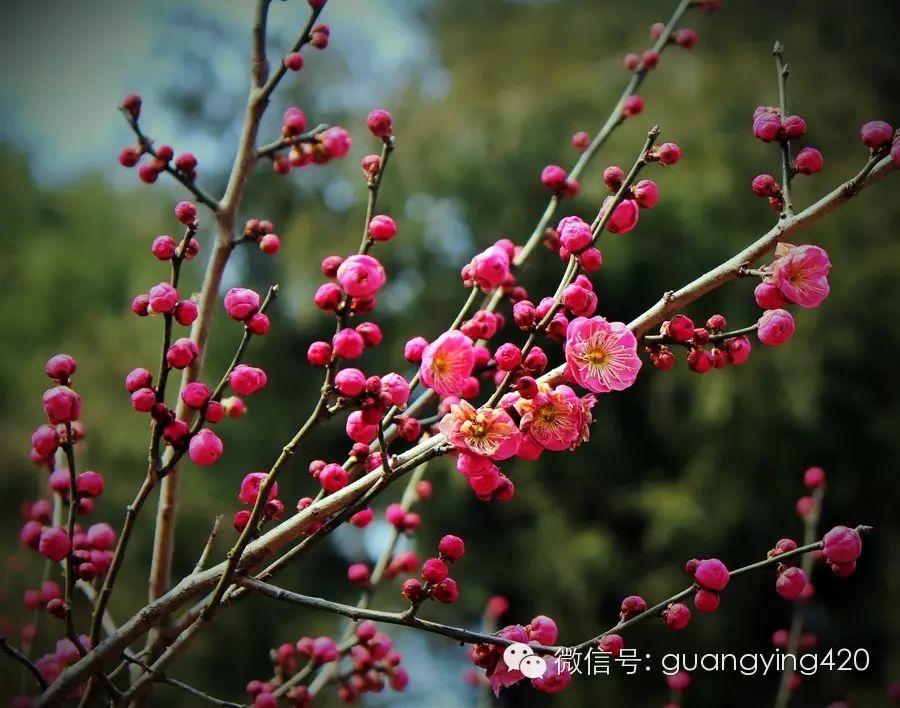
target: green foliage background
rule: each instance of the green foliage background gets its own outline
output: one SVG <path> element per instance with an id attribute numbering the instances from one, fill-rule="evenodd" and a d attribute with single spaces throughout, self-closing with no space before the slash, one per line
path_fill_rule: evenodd
<path id="1" fill-rule="evenodd" d="M 693 555 L 717 556 L 734 566 L 757 560 L 779 538 L 802 533 L 794 509 L 805 467 L 820 463 L 830 475 L 823 524 L 874 524 L 857 574 L 840 582 L 820 567 L 807 621 L 823 647 L 865 647 L 873 659 L 865 673 L 824 672 L 806 681 L 794 703 L 818 707 L 845 697 L 855 706 L 883 706 L 886 685 L 900 677 L 897 475 L 900 460 L 896 304 L 900 300 L 897 178 L 878 185 L 802 236 L 827 248 L 834 264 L 831 296 L 819 310 L 798 312 L 795 339 L 779 351 L 756 347 L 748 365 L 699 377 L 682 366 L 665 375 L 648 368 L 628 394 L 600 398 L 591 443 L 572 453 L 505 465 L 517 491 L 510 504 L 480 504 L 445 461 L 429 468 L 436 495 L 422 507 L 424 524 L 412 543 L 424 557 L 445 531 L 463 535 L 470 551 L 454 571 L 463 591 L 457 606 L 428 609 L 427 615 L 475 627 L 487 597 L 500 592 L 511 599 L 508 621 L 525 623 L 538 612 L 555 617 L 566 642 L 613 623 L 621 597 L 636 592 L 657 600 L 686 584 L 681 565 Z M 504 234 L 522 242 L 547 200 L 536 176 L 546 162 L 573 163 L 572 132 L 597 129 L 626 81 L 621 55 L 647 46 L 646 26 L 670 14 L 670 2 L 426 2 L 418 6 L 430 45 L 450 79 L 446 97 L 409 87 L 387 102 L 395 117 L 398 144 L 379 207 L 399 219 L 400 235 L 380 252 L 394 284 L 373 318 L 385 329 L 386 343 L 362 360 L 367 371 L 409 370 L 400 354 L 407 337 L 439 335 L 465 298 L 457 274 L 464 257 Z M 775 39 L 785 42 L 791 66 L 790 107 L 808 119 L 807 143 L 821 148 L 826 160 L 822 174 L 796 180 L 795 203 L 801 208 L 858 170 L 866 157 L 856 132 L 867 119 L 900 120 L 895 34 L 900 9 L 888 0 L 858 5 L 829 1 L 772 6 L 727 1 L 718 16 L 690 16 L 701 37 L 695 51 L 669 50 L 643 89 L 648 109 L 615 133 L 583 180 L 581 195 L 562 212 L 591 215 L 603 195 L 602 166 L 629 163 L 649 125 L 657 124 L 684 149 L 681 165 L 654 173 L 663 197 L 628 237 L 603 237 L 605 266 L 595 279 L 603 315 L 627 321 L 669 290 L 709 268 L 770 227 L 774 214 L 747 189 L 752 175 L 777 169 L 777 150 L 749 135 L 752 109 L 778 100 L 770 49 Z M 5 559 L 2 616 L 14 632 L 27 618 L 19 597 L 40 575 L 39 559 L 17 545 L 19 503 L 38 494 L 46 476 L 29 465 L 27 435 L 41 420 L 44 360 L 58 350 L 76 355 L 88 437 L 79 450 L 80 465 L 104 472 L 108 486 L 94 516 L 117 525 L 145 470 L 147 420 L 131 412 L 121 379 L 134 366 L 156 367 L 160 323 L 131 316 L 130 297 L 168 276 L 147 250 L 154 235 L 175 229 L 170 213 L 177 190 L 111 182 L 117 147 L 130 139 L 124 124 L 110 140 L 109 169 L 48 188 L 35 183 L 21 145 L 7 144 L 0 153 L 0 314 L 7 337 L 0 351 L 0 543 Z M 303 357 L 310 341 L 327 335 L 333 324 L 310 305 L 322 256 L 355 248 L 363 213 L 359 157 L 375 149 L 358 116 L 317 110 L 317 92 L 329 82 L 353 76 L 351 65 L 325 51 L 289 82 L 273 112 L 296 101 L 316 120 L 345 122 L 356 141 L 345 163 L 279 178 L 262 167 L 254 177 L 242 216 L 270 217 L 283 237 L 284 249 L 274 260 L 248 250 L 228 277 L 263 290 L 271 281 L 283 284 L 270 336 L 252 343 L 248 360 L 269 370 L 270 387 L 250 400 L 247 417 L 220 425 L 227 453 L 213 470 L 186 466 L 175 571 L 190 571 L 216 514 L 233 514 L 238 483 L 247 471 L 265 469 L 310 410 L 318 383 Z M 266 650 L 302 635 L 335 632 L 332 618 L 255 599 L 223 615 L 171 673 L 224 696 L 237 697 L 247 679 L 266 675 Z M 639 652 L 769 652 L 771 631 L 788 624 L 790 607 L 773 593 L 774 578 L 762 573 L 739 579 L 725 592 L 719 613 L 699 617 L 677 636 L 650 622 L 625 637 Z M 460 683 L 466 654 L 450 642 L 393 631 L 416 671 L 407 704 L 474 704 L 480 697 Z M 662 705 L 667 692 L 660 676 L 623 677 L 580 678 L 560 697 L 547 697 L 518 686 L 501 697 L 509 705 Z M 356 594 L 345 578 L 346 563 L 367 557 L 356 531 L 341 536 L 280 577 L 287 588 L 351 602 Z M 684 706 L 770 705 L 776 678 L 696 674 Z M 111 612 L 122 620 L 143 603 L 155 501 L 144 512 Z M 287 504 L 315 489 L 304 468 L 311 458 L 337 459 L 345 450 L 339 421 L 323 426 L 281 477 Z M 734 283 L 688 310 L 699 321 L 720 310 L 737 326 L 757 317 L 750 281 Z M 221 316 L 206 364 L 207 378 L 216 380 L 241 335 L 238 327 Z M 534 295 L 552 289 L 562 268 L 541 251 L 522 277 Z M 356 202 L 347 210 L 328 210 L 321 201 L 330 181 L 347 179 Z M 211 237 L 205 219 L 202 256 L 186 268 L 184 293 L 197 288 Z M 174 97 L 170 105 L 145 108 L 150 133 L 154 110 L 181 111 L 188 121 L 196 104 Z M 2 659 L 0 695 L 16 691 L 19 673 Z M 234 74 L 222 88 L 237 106 L 245 78 Z M 190 705 L 183 695 L 163 686 L 156 703 Z M 396 586 L 378 595 L 377 607 L 400 607 Z M 222 555 L 234 536 L 228 528 L 215 546 Z M 223 175 L 201 174 L 206 185 L 220 187 Z M 44 642 L 54 628 L 44 619 Z"/>

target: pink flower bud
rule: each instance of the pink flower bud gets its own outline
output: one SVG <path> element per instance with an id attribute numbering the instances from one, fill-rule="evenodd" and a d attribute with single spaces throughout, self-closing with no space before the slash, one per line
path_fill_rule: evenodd
<path id="1" fill-rule="evenodd" d="M 148 293 L 149 303 L 150 310 L 155 313 L 168 313 L 172 312 L 178 302 L 178 293 L 176 289 L 168 283 L 163 282 L 151 288 Z"/>
<path id="2" fill-rule="evenodd" d="M 78 475 L 76 482 L 76 488 L 78 493 L 83 496 L 91 498 L 99 496 L 102 494 L 104 487 L 104 481 L 102 475 L 94 471 L 86 471 Z"/>
<path id="3" fill-rule="evenodd" d="M 112 527 L 106 523 L 92 524 L 87 530 L 86 535 L 87 541 L 91 548 L 98 551 L 103 551 L 110 550 L 115 543 L 116 534 Z"/>
<path id="4" fill-rule="evenodd" d="M 619 203 L 606 223 L 606 230 L 612 233 L 627 233 L 634 229 L 638 222 L 639 216 L 639 208 L 637 202 L 631 199 L 626 199 Z M 601 220 L 614 200 L 613 197 L 606 197 L 600 211 Z"/>
<path id="5" fill-rule="evenodd" d="M 523 356 L 520 348 L 511 343 L 505 343 L 498 348 L 495 353 L 495 357 L 499 370 L 508 372 L 514 370 L 521 364 Z"/>
<path id="6" fill-rule="evenodd" d="M 174 163 L 177 170 L 184 173 L 191 173 L 196 169 L 198 162 L 194 154 L 185 151 L 177 156 Z"/>
<path id="7" fill-rule="evenodd" d="M 352 255 L 342 262 L 337 271 L 337 279 L 344 291 L 352 297 L 361 298 L 367 298 L 373 296 L 385 284 L 386 276 L 383 268 L 378 260 L 368 255 Z"/>
<path id="8" fill-rule="evenodd" d="M 173 311 L 173 315 L 176 321 L 183 326 L 190 326 L 197 319 L 199 312 L 197 304 L 191 300 L 183 300 L 178 303 Z"/>
<path id="9" fill-rule="evenodd" d="M 331 359 L 332 352 L 331 345 L 323 341 L 312 342 L 307 353 L 307 360 L 312 366 L 321 367 L 327 366 Z"/>
<path id="10" fill-rule="evenodd" d="M 593 272 L 602 267 L 602 255 L 599 249 L 593 247 L 587 249 L 580 254 L 579 253 L 578 259 L 580 266 L 587 272 Z"/>
<path id="11" fill-rule="evenodd" d="M 66 385 L 76 370 L 76 362 L 74 358 L 66 354 L 56 354 L 49 359 L 45 366 L 45 371 L 50 378 L 60 384 Z"/>
<path id="12" fill-rule="evenodd" d="M 430 591 L 431 596 L 436 600 L 444 604 L 450 604 L 455 603 L 459 596 L 459 592 L 457 584 L 454 579 L 448 577 L 433 585 Z"/>
<path id="13" fill-rule="evenodd" d="M 696 582 L 708 590 L 719 592 L 725 588 L 729 582 L 730 576 L 729 572 L 725 565 L 718 559 L 706 559 L 700 561 L 694 573 L 694 577 Z"/>
<path id="14" fill-rule="evenodd" d="M 627 53 L 623 59 L 623 65 L 627 70 L 631 71 L 635 71 L 640 65 L 640 56 L 635 53 Z"/>
<path id="15" fill-rule="evenodd" d="M 463 540 L 457 536 L 448 534 L 441 538 L 438 548 L 440 554 L 449 561 L 453 562 L 458 560 L 464 556 L 465 550 L 465 546 Z"/>
<path id="16" fill-rule="evenodd" d="M 802 117 L 794 115 L 786 116 L 782 121 L 782 137 L 787 140 L 793 140 L 802 137 L 806 131 L 806 122 Z"/>
<path id="17" fill-rule="evenodd" d="M 404 348 L 404 358 L 411 363 L 421 363 L 423 353 L 428 345 L 428 341 L 422 337 L 415 337 L 407 342 Z"/>
<path id="18" fill-rule="evenodd" d="M 370 524 L 374 517 L 374 511 L 369 507 L 368 507 L 352 515 L 349 520 L 351 524 L 359 528 L 364 528 Z"/>
<path id="19" fill-rule="evenodd" d="M 57 386 L 46 391 L 43 395 L 42 401 L 44 410 L 50 423 L 55 424 L 72 422 L 79 418 L 81 410 L 81 398 L 76 392 L 66 386 Z"/>
<path id="20" fill-rule="evenodd" d="M 347 359 L 355 359 L 362 355 L 365 347 L 365 343 L 362 336 L 354 330 L 349 328 L 345 328 L 333 336 L 332 343 L 333 351 L 339 357 Z"/>
<path id="21" fill-rule="evenodd" d="M 372 442 L 377 436 L 378 432 L 378 424 L 367 424 L 363 419 L 361 411 L 353 411 L 348 417 L 346 423 L 346 433 L 352 440 L 359 443 L 368 444 Z"/>
<path id="22" fill-rule="evenodd" d="M 824 544 L 823 552 L 827 560 L 833 563 L 849 563 L 857 560 L 861 554 L 862 548 L 862 541 L 858 532 L 854 529 L 843 526 L 836 526 L 826 533 L 823 540 Z"/>
<path id="23" fill-rule="evenodd" d="M 180 338 L 172 344 L 166 354 L 166 359 L 170 366 L 177 369 L 182 369 L 189 365 L 199 354 L 199 349 L 194 341 L 188 338 Z"/>
<path id="24" fill-rule="evenodd" d="M 619 656 L 624 646 L 624 640 L 619 634 L 608 634 L 603 636 L 602 636 L 598 644 L 598 647 L 600 651 L 611 655 L 615 657 Z"/>
<path id="25" fill-rule="evenodd" d="M 390 398 L 392 405 L 398 406 L 402 406 L 406 404 L 409 398 L 409 384 L 405 378 L 396 372 L 392 372 L 381 378 L 381 388 Z"/>
<path id="26" fill-rule="evenodd" d="M 261 336 L 266 334 L 270 328 L 270 320 L 264 313 L 258 312 L 250 317 L 246 324 L 247 331 L 254 335 Z"/>
<path id="27" fill-rule="evenodd" d="M 776 592 L 786 599 L 791 600 L 799 598 L 806 588 L 808 582 L 807 577 L 803 570 L 797 567 L 788 567 L 780 573 L 776 581 Z"/>
<path id="28" fill-rule="evenodd" d="M 591 140 L 590 135 L 584 131 L 579 131 L 572 136 L 571 143 L 574 148 L 579 151 L 584 151 L 590 146 Z"/>
<path id="29" fill-rule="evenodd" d="M 265 386 L 267 382 L 267 377 L 264 371 L 259 368 L 241 364 L 236 366 L 229 376 L 229 384 L 234 391 L 241 396 L 246 396 L 251 395 Z"/>
<path id="30" fill-rule="evenodd" d="M 375 109 L 368 114 L 366 122 L 367 127 L 374 136 L 381 139 L 389 138 L 392 134 L 392 116 L 387 110 L 381 109 Z"/>
<path id="31" fill-rule="evenodd" d="M 657 148 L 657 153 L 659 164 L 665 166 L 676 164 L 681 158 L 681 149 L 676 143 L 664 143 Z"/>
<path id="32" fill-rule="evenodd" d="M 509 275 L 510 260 L 507 251 L 501 247 L 495 245 L 476 255 L 469 265 L 472 278 L 478 286 L 484 290 L 490 290 L 502 285 Z"/>
<path id="33" fill-rule="evenodd" d="M 650 70 L 655 69 L 659 62 L 660 57 L 659 53 L 653 50 L 647 50 L 642 54 L 641 61 L 642 64 L 645 69 Z"/>
<path id="34" fill-rule="evenodd" d="M 554 192 L 558 192 L 564 189 L 567 176 L 566 171 L 559 165 L 552 164 L 547 166 L 542 170 L 541 177 L 541 182 L 550 190 Z"/>
<path id="35" fill-rule="evenodd" d="M 244 288 L 232 288 L 227 293 L 224 300 L 224 304 L 227 314 L 234 319 L 239 321 L 243 321 L 247 319 L 258 311 L 260 306 L 261 300 L 259 294 L 250 289 Z"/>
<path id="36" fill-rule="evenodd" d="M 781 292 L 774 283 L 767 281 L 763 281 L 754 289 L 754 295 L 757 305 L 764 309 L 779 309 L 785 304 L 785 300 Z"/>
<path id="37" fill-rule="evenodd" d="M 193 382 L 186 385 L 181 392 L 181 399 L 188 407 L 194 410 L 201 410 L 207 403 L 211 395 L 210 389 L 204 384 L 200 382 Z"/>
<path id="38" fill-rule="evenodd" d="M 62 561 L 68 554 L 70 549 L 70 541 L 65 529 L 57 527 L 51 527 L 46 529 L 41 533 L 38 548 L 39 553 L 50 560 L 56 562 Z"/>
<path id="39" fill-rule="evenodd" d="M 210 430 L 206 429 L 202 429 L 190 440 L 189 447 L 189 457 L 196 464 L 202 466 L 211 466 L 219 459 L 223 451 L 223 446 L 221 441 L 217 435 Z"/>
<path id="40" fill-rule="evenodd" d="M 570 216 L 562 219 L 557 226 L 560 242 L 570 253 L 579 253 L 589 246 L 590 246 L 593 240 L 593 234 L 589 225 L 577 216 Z"/>
<path id="41" fill-rule="evenodd" d="M 821 467 L 815 466 L 805 470 L 803 479 L 804 485 L 811 489 L 822 487 L 825 485 L 826 479 L 825 471 Z"/>
<path id="42" fill-rule="evenodd" d="M 798 173 L 809 175 L 817 173 L 822 169 L 824 162 L 821 152 L 814 148 L 807 147 L 800 150 L 795 157 L 793 163 L 794 170 Z"/>
<path id="43" fill-rule="evenodd" d="M 241 483 L 239 493 L 237 499 L 244 504 L 252 505 L 256 503 L 258 499 L 262 485 L 268 475 L 262 472 L 254 472 L 246 475 Z M 267 501 L 271 501 L 276 498 L 279 490 L 278 483 L 274 482 L 269 490 L 267 497 Z"/>
<path id="44" fill-rule="evenodd" d="M 746 362 L 750 355 L 751 347 L 749 339 L 745 336 L 741 336 L 728 339 L 724 342 L 730 365 L 740 365 Z"/>
<path id="45" fill-rule="evenodd" d="M 673 35 L 674 41 L 683 48 L 690 49 L 695 47 L 698 39 L 697 33 L 695 30 L 688 28 L 684 28 L 675 31 Z"/>
<path id="46" fill-rule="evenodd" d="M 688 607 L 682 603 L 675 603 L 670 605 L 662 612 L 661 617 L 665 625 L 669 628 L 676 631 L 683 629 L 689 624 L 691 617 L 691 613 Z"/>
<path id="47" fill-rule="evenodd" d="M 346 368 L 338 372 L 334 382 L 337 389 L 343 396 L 354 397 L 360 394 L 365 388 L 366 378 L 361 370 L 354 368 Z"/>
<path id="48" fill-rule="evenodd" d="M 635 200 L 640 207 L 645 208 L 652 208 L 658 202 L 659 196 L 659 191 L 656 183 L 651 180 L 641 180 L 631 189 Z"/>
<path id="49" fill-rule="evenodd" d="M 304 64 L 304 60 L 302 54 L 299 52 L 291 52 L 286 54 L 283 60 L 285 67 L 292 71 L 297 71 L 301 70 Z"/>
<path id="50" fill-rule="evenodd" d="M 645 104 L 644 100 L 639 95 L 631 95 L 624 101 L 622 113 L 625 118 L 636 116 L 643 111 Z"/>
<path id="51" fill-rule="evenodd" d="M 142 99 L 138 94 L 130 93 L 122 100 L 121 107 L 136 121 L 139 117 L 142 104 Z"/>
<path id="52" fill-rule="evenodd" d="M 187 201 L 183 201 L 175 206 L 175 216 L 178 221 L 187 226 L 194 224 L 197 219 L 197 207 L 192 203 Z"/>
<path id="53" fill-rule="evenodd" d="M 376 323 L 370 322 L 363 322 L 355 327 L 356 332 L 362 336 L 366 347 L 371 347 L 376 346 L 381 343 L 383 336 L 381 329 Z"/>
<path id="54" fill-rule="evenodd" d="M 795 328 L 794 320 L 789 312 L 783 309 L 773 309 L 765 311 L 759 320 L 757 334 L 760 341 L 769 346 L 779 346 L 785 343 L 793 336 Z"/>
<path id="55" fill-rule="evenodd" d="M 121 150 L 118 157 L 119 163 L 123 166 L 129 168 L 133 167 L 138 164 L 142 155 L 142 149 L 129 146 Z"/>
<path id="56" fill-rule="evenodd" d="M 33 433 L 31 437 L 31 447 L 42 457 L 49 457 L 57 450 L 59 442 L 57 430 L 54 426 L 45 424 L 38 427 Z"/>
<path id="57" fill-rule="evenodd" d="M 777 139 L 781 133 L 782 124 L 780 118 L 777 114 L 765 111 L 754 118 L 753 125 L 753 130 L 754 136 L 764 142 L 769 142 Z"/>
<path id="58" fill-rule="evenodd" d="M 397 229 L 395 221 L 389 216 L 385 215 L 376 215 L 371 220 L 369 224 L 368 231 L 369 237 L 374 241 L 389 241 L 396 233 Z"/>
<path id="59" fill-rule="evenodd" d="M 861 129 L 860 135 L 861 139 L 866 146 L 871 149 L 877 149 L 892 142 L 894 130 L 888 123 L 879 120 L 865 123 Z"/>
<path id="60" fill-rule="evenodd" d="M 342 158 L 349 152 L 352 146 L 352 140 L 350 134 L 342 128 L 338 127 L 332 127 L 325 131 L 321 137 L 322 145 L 329 156 L 333 158 Z"/>
<path id="61" fill-rule="evenodd" d="M 269 233 L 262 237 L 259 242 L 259 247 L 262 252 L 268 255 L 274 255 L 278 253 L 281 247 L 281 241 L 278 235 Z"/>
<path id="62" fill-rule="evenodd" d="M 436 583 L 446 578 L 448 574 L 448 570 L 445 562 L 438 558 L 429 558 L 423 563 L 422 570 L 422 577 L 428 582 Z"/>
<path id="63" fill-rule="evenodd" d="M 364 563 L 354 563 L 349 566 L 347 573 L 348 580 L 356 584 L 364 585 L 368 583 L 370 575 L 369 567 Z"/>
<path id="64" fill-rule="evenodd" d="M 766 174 L 757 175 L 752 181 L 751 186 L 752 191 L 757 195 L 763 197 L 773 196 L 779 192 L 780 188 L 772 175 Z M 795 164 L 796 167 L 796 159 Z"/>
<path id="65" fill-rule="evenodd" d="M 317 663 L 325 663 L 333 661 L 338 657 L 338 650 L 336 642 L 330 637 L 323 636 L 314 640 L 312 648 L 312 659 Z"/>
<path id="66" fill-rule="evenodd" d="M 156 393 L 152 388 L 144 387 L 133 392 L 131 398 L 131 404 L 135 411 L 147 413 L 151 411 L 156 402 Z"/>
<path id="67" fill-rule="evenodd" d="M 603 173 L 603 180 L 609 191 L 614 193 L 619 190 L 626 176 L 623 170 L 617 166 L 608 166 Z"/>

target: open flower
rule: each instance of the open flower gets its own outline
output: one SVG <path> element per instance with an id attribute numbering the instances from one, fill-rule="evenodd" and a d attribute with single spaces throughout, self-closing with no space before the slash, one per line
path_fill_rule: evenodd
<path id="1" fill-rule="evenodd" d="M 642 362 L 637 354 L 637 341 L 633 333 L 622 322 L 610 322 L 599 315 L 591 318 L 579 317 L 570 322 L 567 329 L 565 349 L 567 377 L 581 386 L 596 393 L 625 390 L 634 384 Z"/>
<path id="2" fill-rule="evenodd" d="M 425 348 L 420 367 L 420 374 L 423 384 L 431 388 L 441 396 L 460 395 L 467 378 L 471 375 L 474 364 L 474 354 L 472 342 L 468 337 L 458 330 L 452 330 L 445 333 Z"/>
<path id="3" fill-rule="evenodd" d="M 440 423 L 440 429 L 450 443 L 454 445 L 460 452 L 498 460 L 506 459 L 514 455 L 518 448 L 521 434 L 508 413 L 502 409 L 484 407 L 476 409 L 466 401 L 462 401 L 452 405 L 449 413 L 444 416 Z"/>
<path id="4" fill-rule="evenodd" d="M 817 307 L 828 295 L 830 290 L 827 278 L 831 265 L 827 252 L 818 246 L 804 245 L 792 248 L 784 255 L 775 260 L 771 267 L 772 281 L 789 301 L 807 308 Z"/>
<path id="5" fill-rule="evenodd" d="M 511 403 L 521 417 L 520 428 L 532 441 L 542 448 L 553 451 L 573 449 L 589 438 L 589 426 L 592 421 L 591 409 L 597 400 L 592 394 L 580 399 L 570 386 L 562 385 L 552 388 L 545 382 L 539 385 L 539 392 L 531 399 L 526 399 L 516 396 Z"/>

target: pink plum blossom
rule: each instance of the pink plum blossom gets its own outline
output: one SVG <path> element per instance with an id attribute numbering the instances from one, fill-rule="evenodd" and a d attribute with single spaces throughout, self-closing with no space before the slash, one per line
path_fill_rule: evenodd
<path id="1" fill-rule="evenodd" d="M 828 273 L 831 267 L 831 263 L 825 250 L 815 245 L 806 245 L 793 248 L 775 261 L 772 265 L 772 280 L 787 300 L 800 306 L 810 308 L 816 307 L 829 295 Z"/>
<path id="2" fill-rule="evenodd" d="M 635 381 L 642 362 L 637 354 L 637 341 L 633 333 L 622 322 L 610 322 L 598 315 L 589 319 L 582 317 L 572 320 L 567 327 L 565 348 L 567 377 L 583 387 L 597 393 L 623 390 L 629 388 Z"/>
<path id="3" fill-rule="evenodd" d="M 544 382 L 538 385 L 538 393 L 530 399 L 525 399 L 516 394 L 504 399 L 504 403 L 511 404 L 520 416 L 520 428 L 527 437 L 540 448 L 555 451 L 573 449 L 589 438 L 589 426 L 592 421 L 591 409 L 597 400 L 592 394 L 580 399 L 571 387 L 563 385 L 553 388 Z M 527 444 L 519 447 L 517 454 L 528 459 L 532 451 Z"/>
<path id="4" fill-rule="evenodd" d="M 502 284 L 509 274 L 510 260 L 509 255 L 502 247 L 494 245 L 475 256 L 467 268 L 467 272 L 479 287 L 485 291 L 494 289 Z"/>
<path id="5" fill-rule="evenodd" d="M 420 370 L 420 374 L 423 384 L 431 388 L 441 396 L 459 395 L 472 371 L 474 364 L 474 354 L 472 342 L 468 337 L 458 330 L 451 330 L 443 334 L 424 349 Z"/>
<path id="6" fill-rule="evenodd" d="M 451 406 L 450 412 L 445 415 L 440 423 L 440 429 L 450 443 L 462 452 L 498 460 L 506 459 L 515 455 L 519 445 L 520 433 L 516 425 L 508 414 L 503 409 L 482 407 L 477 409 L 463 400 Z"/>

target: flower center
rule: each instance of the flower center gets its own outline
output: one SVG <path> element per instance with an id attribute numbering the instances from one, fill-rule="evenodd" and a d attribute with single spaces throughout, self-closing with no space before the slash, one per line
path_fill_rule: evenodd
<path id="1" fill-rule="evenodd" d="M 432 370 L 438 374 L 446 374 L 449 369 L 449 365 L 445 357 L 441 356 L 435 356 L 432 363 Z"/>
<path id="2" fill-rule="evenodd" d="M 595 347 L 587 350 L 585 357 L 587 363 L 594 367 L 598 367 L 603 365 L 609 360 L 609 354 L 603 347 Z"/>

